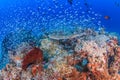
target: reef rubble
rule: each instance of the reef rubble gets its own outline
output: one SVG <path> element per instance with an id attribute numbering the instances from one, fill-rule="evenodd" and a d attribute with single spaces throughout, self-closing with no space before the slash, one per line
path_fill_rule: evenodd
<path id="1" fill-rule="evenodd" d="M 17 49 L 14 49 L 14 51 L 9 51 L 9 53 L 14 53 L 15 50 L 16 54 L 9 54 L 10 60 L 11 60 L 6 66 L 6 67 L 1 70 L 0 71 L 0 80 L 120 80 L 120 73 L 119 75 L 120 69 L 120 49 L 119 42 L 117 36 L 108 34 L 110 33 L 101 33 L 101 31 L 96 31 L 89 28 L 81 31 L 83 32 L 79 33 L 75 32 L 77 34 L 65 35 L 55 35 L 55 33 L 51 34 L 50 34 L 46 37 L 40 40 L 40 44 L 42 44 L 38 47 L 39 46 L 30 47 L 32 46 L 27 44 L 27 42 L 23 43 L 19 44 L 18 45 Z M 21 45 L 27 45 L 22 47 L 19 45 L 23 44 Z"/>

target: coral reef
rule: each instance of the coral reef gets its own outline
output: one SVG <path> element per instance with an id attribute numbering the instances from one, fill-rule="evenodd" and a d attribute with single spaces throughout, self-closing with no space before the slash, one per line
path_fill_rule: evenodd
<path id="1" fill-rule="evenodd" d="M 120 49 L 119 42 L 117 37 L 106 33 L 107 32 L 95 31 L 89 28 L 87 29 L 81 29 L 81 31 L 76 31 L 75 34 L 65 35 L 65 34 L 53 36 L 55 35 L 55 33 L 51 34 L 47 34 L 49 35 L 43 39 L 41 39 L 40 43 L 41 45 L 37 48 L 32 46 L 25 42 L 18 45 L 16 49 L 14 51 L 16 52 L 9 51 L 10 55 L 11 62 L 4 67 L 0 72 L 0 78 L 4 80 L 8 79 L 19 80 L 28 80 L 32 79 L 37 80 L 120 80 L 120 73 L 119 75 L 120 69 Z"/>

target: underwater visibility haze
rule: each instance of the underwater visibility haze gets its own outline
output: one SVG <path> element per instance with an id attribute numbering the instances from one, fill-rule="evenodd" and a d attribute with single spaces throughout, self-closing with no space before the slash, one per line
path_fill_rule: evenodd
<path id="1" fill-rule="evenodd" d="M 120 35 L 120 0 L 0 0 L 0 80 L 120 80 Z"/>

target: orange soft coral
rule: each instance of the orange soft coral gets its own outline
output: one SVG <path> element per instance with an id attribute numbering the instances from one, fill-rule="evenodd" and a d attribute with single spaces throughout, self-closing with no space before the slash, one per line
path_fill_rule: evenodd
<path id="1" fill-rule="evenodd" d="M 110 76 L 108 72 L 108 70 L 106 64 L 102 64 L 101 62 L 101 64 L 95 63 L 90 63 L 89 62 L 88 67 L 95 79 L 96 80 L 110 80 Z"/>
<path id="2" fill-rule="evenodd" d="M 88 73 L 84 72 L 81 73 L 74 68 L 72 71 L 72 73 L 68 76 L 64 76 L 67 78 L 65 79 L 74 80 L 86 80 L 87 78 L 87 74 Z"/>
<path id="3" fill-rule="evenodd" d="M 41 49 L 37 48 L 34 48 L 24 56 L 22 63 L 22 69 L 25 70 L 26 70 L 26 69 L 30 64 L 41 63 L 43 60 L 43 53 Z"/>
<path id="4" fill-rule="evenodd" d="M 38 65 L 34 65 L 32 68 L 32 74 L 34 77 L 37 73 L 41 74 L 42 73 L 38 71 L 42 71 L 42 66 Z"/>

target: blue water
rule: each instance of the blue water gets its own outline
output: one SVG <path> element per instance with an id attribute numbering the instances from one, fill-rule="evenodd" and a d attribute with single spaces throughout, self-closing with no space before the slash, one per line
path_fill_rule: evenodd
<path id="1" fill-rule="evenodd" d="M 109 32 L 115 32 L 119 34 L 120 32 L 120 4 L 120 0 L 73 0 L 73 3 L 71 4 L 66 0 L 0 0 L 0 45 L 1 43 L 0 48 L 0 60 L 3 61 L 3 55 L 8 52 L 3 51 L 2 47 L 2 41 L 6 35 L 12 32 L 17 32 L 22 29 L 28 30 L 32 30 L 32 34 L 37 38 L 43 34 L 45 32 L 50 32 L 55 29 L 57 29 L 59 30 L 60 28 L 66 30 L 64 29 L 71 30 L 72 28 L 71 22 L 73 24 L 81 25 L 84 27 L 95 27 L 100 28 L 98 27 L 103 27 Z M 82 22 L 85 18 L 88 20 L 87 22 L 83 23 Z M 104 16 L 108 16 L 110 17 L 109 19 L 105 19 Z M 65 23 L 66 26 L 61 25 L 61 23 Z M 94 19 L 90 21 L 87 19 L 91 18 Z"/>

